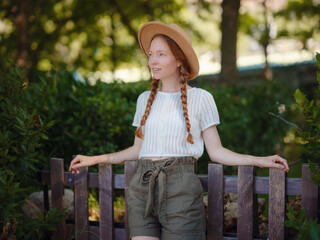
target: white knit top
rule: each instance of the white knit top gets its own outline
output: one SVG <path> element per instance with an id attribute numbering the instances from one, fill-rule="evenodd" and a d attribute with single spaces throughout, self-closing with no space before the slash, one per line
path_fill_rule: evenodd
<path id="1" fill-rule="evenodd" d="M 181 156 L 191 156 L 197 159 L 203 154 L 204 146 L 203 140 L 201 134 L 202 131 L 209 127 L 220 123 L 218 111 L 214 99 L 210 93 L 200 88 L 192 88 L 187 90 L 188 104 L 188 112 L 194 144 L 187 143 L 187 132 L 185 120 L 183 114 L 180 92 L 169 93 L 158 91 L 155 98 L 145 125 L 142 128 L 144 136 L 139 156 L 139 159 L 145 157 L 158 157 Z M 136 111 L 132 125 L 136 127 L 140 126 L 141 119 L 145 111 L 146 105 L 151 91 L 145 91 L 138 97 Z"/>

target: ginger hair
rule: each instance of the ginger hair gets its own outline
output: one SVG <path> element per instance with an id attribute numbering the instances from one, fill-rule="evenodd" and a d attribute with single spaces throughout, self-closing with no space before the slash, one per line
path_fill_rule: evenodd
<path id="1" fill-rule="evenodd" d="M 165 40 L 176 59 L 180 64 L 179 71 L 180 69 L 180 77 L 179 81 L 180 85 L 181 99 L 183 110 L 183 115 L 185 119 L 187 132 L 187 140 L 190 144 L 194 143 L 192 134 L 191 133 L 191 126 L 188 114 L 187 99 L 187 81 L 190 74 L 190 67 L 188 63 L 187 59 L 184 54 L 180 47 L 170 38 L 161 34 L 159 34 L 154 36 L 152 40 L 157 37 L 161 37 Z M 140 123 L 140 126 L 137 128 L 135 133 L 137 137 L 143 139 L 142 126 L 144 126 L 148 117 L 159 86 L 159 79 L 153 79 L 151 85 L 152 85 L 150 94 L 145 111 Z"/>
<path id="2" fill-rule="evenodd" d="M 143 139 L 142 126 L 145 125 L 147 119 L 149 115 L 151 108 L 152 105 L 156 95 L 160 80 L 158 79 L 153 79 L 152 82 L 151 92 L 148 100 L 147 103 L 146 107 L 145 112 L 141 120 L 140 125 L 136 130 L 135 132 L 136 136 L 142 139 Z"/>

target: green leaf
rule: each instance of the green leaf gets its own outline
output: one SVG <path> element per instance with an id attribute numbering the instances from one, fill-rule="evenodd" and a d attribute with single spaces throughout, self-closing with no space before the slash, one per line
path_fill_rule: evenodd
<path id="1" fill-rule="evenodd" d="M 305 210 L 303 209 L 301 209 L 298 216 L 297 221 L 298 223 L 302 224 L 304 222 L 305 218 Z"/>
<path id="2" fill-rule="evenodd" d="M 304 105 L 306 99 L 303 93 L 298 89 L 295 91 L 295 99 L 298 104 L 303 105 Z"/>
<path id="3" fill-rule="evenodd" d="M 293 208 L 289 205 L 287 203 L 287 213 L 288 219 L 292 221 L 295 220 L 296 216 L 295 218 L 295 214 Z"/>
<path id="4" fill-rule="evenodd" d="M 52 127 L 56 122 L 57 121 L 53 120 L 49 122 L 48 122 L 45 127 L 47 128 L 45 129 L 48 129 Z"/>
<path id="5" fill-rule="evenodd" d="M 285 222 L 284 220 L 284 225 L 287 227 L 295 227 L 296 225 L 294 221 L 290 220 L 286 220 Z"/>
<path id="6" fill-rule="evenodd" d="M 24 128 L 25 130 L 25 123 L 18 117 L 16 117 L 16 119 L 21 128 Z"/>
<path id="7" fill-rule="evenodd" d="M 311 240 L 320 240 L 320 224 L 317 224 L 316 220 L 312 219 L 310 219 L 310 234 Z"/>
<path id="8" fill-rule="evenodd" d="M 47 140 L 49 140 L 48 136 L 46 134 L 42 134 L 40 135 L 42 139 Z"/>

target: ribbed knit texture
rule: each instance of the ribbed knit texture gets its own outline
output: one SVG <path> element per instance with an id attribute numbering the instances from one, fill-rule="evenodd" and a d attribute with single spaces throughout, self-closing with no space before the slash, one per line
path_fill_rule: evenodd
<path id="1" fill-rule="evenodd" d="M 183 114 L 180 92 L 169 93 L 158 91 L 152 105 L 150 113 L 142 129 L 144 136 L 140 153 L 138 158 L 147 157 L 157 157 L 180 156 L 191 156 L 197 159 L 203 154 L 204 146 L 203 140 L 201 136 L 202 131 L 209 127 L 220 123 L 218 111 L 214 99 L 210 93 L 200 88 L 192 88 L 187 91 L 188 101 L 188 111 L 191 127 L 191 133 L 193 136 L 194 144 L 187 143 L 187 132 L 185 120 Z M 134 120 L 132 125 L 136 127 L 140 126 L 140 122 L 145 110 L 150 91 L 146 91 L 141 94 L 137 101 L 137 106 Z"/>

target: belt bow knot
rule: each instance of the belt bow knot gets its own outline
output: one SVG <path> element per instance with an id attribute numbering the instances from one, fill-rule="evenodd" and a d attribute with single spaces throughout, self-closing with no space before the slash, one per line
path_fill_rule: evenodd
<path id="1" fill-rule="evenodd" d="M 168 161 L 162 166 L 160 166 L 154 167 L 148 170 L 142 175 L 142 179 L 143 183 L 148 183 L 149 185 L 148 195 L 145 213 L 145 217 L 151 216 L 150 215 L 154 205 L 154 188 L 156 180 L 158 177 L 159 195 L 158 207 L 159 209 L 159 220 L 163 222 L 167 222 L 166 211 L 166 204 L 167 190 L 166 185 L 167 181 L 167 174 L 168 170 L 174 166 L 174 161 Z"/>

